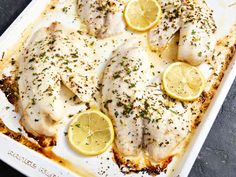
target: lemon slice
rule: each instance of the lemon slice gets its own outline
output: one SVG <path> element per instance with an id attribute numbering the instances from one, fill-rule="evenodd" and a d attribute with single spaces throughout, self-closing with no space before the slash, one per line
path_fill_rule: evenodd
<path id="1" fill-rule="evenodd" d="M 178 99 L 182 101 L 192 101 L 198 98 L 201 94 L 202 93 L 205 86 L 205 81 L 204 77 L 199 69 L 188 64 L 181 62 L 177 62 L 172 64 L 166 69 L 166 70 L 163 75 L 163 86 L 168 95 L 174 98 Z"/>
<path id="2" fill-rule="evenodd" d="M 161 16 L 161 8 L 157 0 L 130 0 L 127 5 L 125 9 L 124 15 L 126 22 L 128 25 L 130 27 L 135 30 L 143 32 L 148 30 L 155 26 L 158 22 Z"/>
<path id="3" fill-rule="evenodd" d="M 86 111 L 79 114 L 75 116 L 69 127 L 68 134 L 69 141 L 71 145 L 75 150 L 81 154 L 89 156 L 93 156 L 98 155 L 106 151 L 108 148 L 112 143 L 114 139 L 114 132 L 112 123 L 110 119 L 105 115 L 99 111 L 97 110 L 91 110 L 93 109 Z"/>

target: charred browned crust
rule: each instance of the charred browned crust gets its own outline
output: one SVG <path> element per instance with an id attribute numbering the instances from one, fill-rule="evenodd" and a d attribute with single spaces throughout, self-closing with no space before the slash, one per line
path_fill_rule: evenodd
<path id="1" fill-rule="evenodd" d="M 17 84 L 14 77 L 10 76 L 6 77 L 7 76 L 3 76 L 3 77 L 0 81 L 0 90 L 2 90 L 5 94 L 8 100 L 11 104 L 16 105 L 16 104 L 18 100 L 18 89 Z"/>
<path id="2" fill-rule="evenodd" d="M 61 165 L 66 166 L 70 166 L 70 162 L 56 155 L 51 149 L 52 148 L 47 148 L 43 147 L 38 144 L 31 141 L 20 133 L 17 133 L 9 129 L 4 123 L 0 117 L 0 133 L 1 133 L 20 143 L 37 152 L 54 161 L 60 164 Z"/>
<path id="3" fill-rule="evenodd" d="M 166 172 L 166 170 L 168 166 L 172 161 L 174 156 L 170 156 L 165 159 L 164 159 L 156 165 L 152 165 L 152 164 L 147 162 L 146 166 L 144 167 L 138 167 L 140 166 L 136 163 L 131 161 L 131 160 L 123 158 L 122 157 L 116 150 L 116 148 L 113 148 L 114 159 L 117 164 L 119 167 L 122 173 L 126 174 L 135 173 L 147 173 L 150 175 L 154 176 L 158 175 L 162 172 Z"/>
<path id="4" fill-rule="evenodd" d="M 24 129 L 28 136 L 28 137 L 32 138 L 38 142 L 38 143 L 41 147 L 45 147 L 56 146 L 57 142 L 56 141 L 56 137 L 49 137 L 44 135 L 40 136 L 41 135 L 36 136 L 31 133 L 32 132 L 27 131 L 23 125 L 22 124 L 20 120 L 20 123 Z"/>
<path id="5" fill-rule="evenodd" d="M 226 57 L 224 63 L 222 64 L 221 71 L 215 75 L 212 76 L 215 77 L 210 79 L 210 80 L 214 79 L 216 81 L 211 87 L 210 91 L 208 92 L 204 92 L 198 101 L 202 103 L 201 107 L 200 108 L 200 112 L 195 121 L 193 126 L 196 126 L 193 128 L 195 128 L 200 124 L 204 114 L 206 111 L 211 101 L 216 93 L 217 90 L 220 85 L 221 82 L 224 76 L 224 74 L 228 67 L 234 55 L 236 48 L 236 44 L 234 44 L 234 46 L 229 47 L 229 51 L 230 51 Z M 227 43 L 228 42 L 222 40 L 217 43 L 217 45 L 221 45 L 227 47 L 225 43 Z M 228 37 L 227 35 L 226 39 Z"/>
<path id="6" fill-rule="evenodd" d="M 49 136 L 37 134 L 37 136 L 35 135 L 31 132 L 26 129 L 24 123 L 23 123 L 24 113 L 22 113 L 22 115 L 23 117 L 21 118 L 19 122 L 24 129 L 28 136 L 28 137 L 32 138 L 37 141 L 40 146 L 45 147 L 56 146 L 57 142 L 56 141 L 56 136 Z"/>
<path id="7" fill-rule="evenodd" d="M 30 141 L 26 138 L 20 133 L 16 133 L 7 128 L 2 120 L 0 118 L 0 133 L 2 133 L 7 136 L 22 144 L 27 146 L 28 147 L 29 147 L 34 150 L 41 153 L 42 152 L 42 148 L 38 145 Z"/>
<path id="8" fill-rule="evenodd" d="M 3 76 L 3 77 L 0 81 L 0 90 L 2 90 L 6 96 L 9 102 L 17 107 L 18 107 L 17 105 L 19 97 L 18 90 L 18 85 L 14 77 L 12 76 Z M 27 133 L 29 137 L 34 139 L 38 142 L 40 146 L 44 147 L 55 146 L 56 144 L 56 139 L 55 137 L 37 136 L 33 135 L 32 133 L 28 131 L 24 128 L 25 132 Z M 22 124 L 22 127 L 24 127 Z M 19 122 L 21 123 L 21 121 Z"/>
<path id="9" fill-rule="evenodd" d="M 17 133 L 9 129 L 4 123 L 0 117 L 0 134 L 3 134 L 14 140 L 19 143 L 39 153 L 55 162 L 60 165 L 64 167 L 66 167 L 80 176 L 85 176 L 84 173 L 87 176 L 95 176 L 90 173 L 79 167 L 74 165 L 74 164 L 67 160 L 57 155 L 53 152 L 51 147 L 48 148 L 42 147 L 37 143 L 35 143 L 31 141 L 20 133 Z"/>

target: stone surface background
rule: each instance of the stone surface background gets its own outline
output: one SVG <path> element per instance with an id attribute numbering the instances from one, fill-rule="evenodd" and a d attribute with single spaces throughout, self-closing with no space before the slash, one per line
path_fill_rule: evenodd
<path id="1" fill-rule="evenodd" d="M 189 177 L 236 177 L 236 79 L 222 107 L 207 139 L 190 173 Z M 0 0 L 0 36 L 27 5 L 31 0 Z M 5 177 L 22 177 L 25 175 L 22 175 L 4 163 L 0 161 L 0 176 Z"/>

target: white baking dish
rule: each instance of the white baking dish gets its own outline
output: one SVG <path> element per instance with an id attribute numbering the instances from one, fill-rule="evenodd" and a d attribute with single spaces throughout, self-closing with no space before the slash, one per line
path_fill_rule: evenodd
<path id="1" fill-rule="evenodd" d="M 78 176 L 78 175 L 64 167 L 61 166 L 40 154 L 32 150 L 8 137 L 0 133 L 0 143 L 1 147 L 0 154 L 0 159 L 4 161 L 24 174 L 30 176 L 43 177 L 41 176 L 56 177 L 61 177 L 65 176 L 68 177 Z M 168 170 L 170 176 L 177 176 L 184 177 L 188 175 L 195 160 L 208 134 L 226 96 L 236 76 L 236 55 L 227 70 L 219 88 L 206 113 L 202 121 L 191 140 L 191 141 L 183 156 L 178 161 L 178 165 L 174 165 L 174 170 Z M 51 0 L 33 0 L 29 5 L 0 38 L 0 57 L 4 51 L 12 48 L 17 42 L 26 28 L 35 23 L 37 19 L 50 1 Z M 90 159 L 88 166 L 80 166 L 81 171 L 87 172 L 94 171 L 94 166 L 98 165 L 98 161 Z M 113 176 L 117 170 L 118 175 L 115 176 L 124 176 L 119 171 L 118 167 L 114 163 L 113 173 L 108 172 L 108 176 Z M 64 21 L 67 23 L 63 16 L 57 17 L 55 18 Z M 12 116 L 7 111 L 4 116 Z M 0 99 L 0 105 L 3 103 L 2 96 Z M 81 176 L 88 174 L 86 173 L 80 172 Z M 139 176 L 136 174 L 126 175 L 129 176 Z M 232 4 L 230 0 L 228 2 L 228 4 Z M 160 176 L 166 176 L 164 173 Z M 41 25 L 48 25 L 38 23 Z M 47 23 L 49 24 L 50 19 Z"/>

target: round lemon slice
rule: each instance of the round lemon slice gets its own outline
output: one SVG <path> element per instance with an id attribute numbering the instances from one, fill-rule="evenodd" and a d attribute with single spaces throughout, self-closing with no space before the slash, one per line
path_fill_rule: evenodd
<path id="1" fill-rule="evenodd" d="M 127 5 L 125 9 L 124 15 L 126 22 L 130 28 L 141 32 L 146 31 L 150 29 L 156 25 L 160 19 L 161 15 L 161 8 L 157 0 L 130 0 Z"/>
<path id="2" fill-rule="evenodd" d="M 192 101 L 198 98 L 201 94 L 202 93 L 205 86 L 205 81 L 204 77 L 199 69 L 188 64 L 181 62 L 177 62 L 172 64 L 166 69 L 166 70 L 163 75 L 163 86 L 167 94 L 172 97 L 179 100 L 184 101 Z"/>
<path id="3" fill-rule="evenodd" d="M 71 123 L 69 127 L 68 134 L 69 141 L 71 145 L 75 150 L 81 154 L 89 156 L 93 156 L 98 155 L 106 151 L 108 148 L 112 143 L 114 139 L 114 132 L 112 123 L 110 119 L 105 115 L 99 111 L 97 110 L 89 110 L 76 115 L 75 117 Z"/>

